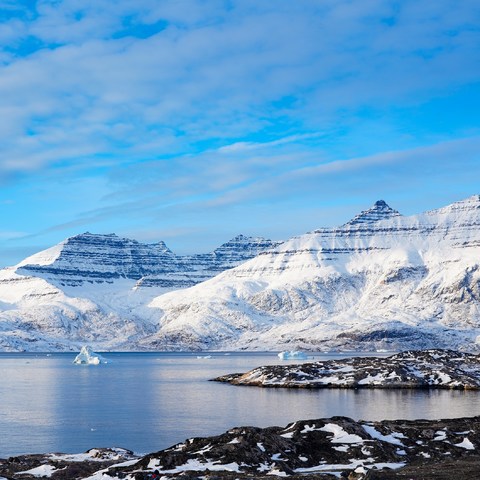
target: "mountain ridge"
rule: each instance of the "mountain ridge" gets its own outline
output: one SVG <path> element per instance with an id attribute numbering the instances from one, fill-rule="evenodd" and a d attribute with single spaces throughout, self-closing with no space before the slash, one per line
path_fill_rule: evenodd
<path id="1" fill-rule="evenodd" d="M 313 350 L 390 350 L 437 347 L 478 350 L 480 342 L 480 195 L 475 195 L 445 207 L 405 217 L 381 200 L 340 226 L 318 229 L 280 243 L 239 235 L 207 255 L 176 256 L 164 243 L 145 244 L 111 235 L 100 237 L 88 233 L 76 236 L 0 272 L 0 350 L 50 350 L 75 349 L 88 342 L 98 350 L 147 350 L 252 349 L 275 350 L 298 348 Z M 89 258 L 84 241 L 94 250 Z M 73 255 L 75 245 L 80 255 Z"/>
<path id="2" fill-rule="evenodd" d="M 257 237 L 238 236 L 209 254 L 192 255 L 183 257 L 175 254 L 162 242 L 143 244 L 135 240 L 119 237 L 115 234 L 92 234 L 87 232 L 69 238 L 50 248 L 28 257 L 17 265 L 0 270 L 0 350 L 77 350 L 86 342 L 104 349 L 138 349 L 138 340 L 155 332 L 157 324 L 154 312 L 147 305 L 154 297 L 172 289 L 185 288 L 207 279 L 255 255 L 263 249 L 274 246 L 280 243 Z"/>
<path id="3" fill-rule="evenodd" d="M 180 332 L 200 348 L 206 348 L 212 340 L 204 341 L 206 331 L 220 330 L 225 337 L 218 344 L 240 345 L 244 348 L 261 348 L 267 344 L 278 349 L 291 347 L 309 349 L 399 349 L 438 346 L 477 349 L 480 323 L 480 280 L 478 259 L 480 239 L 480 196 L 474 196 L 449 206 L 412 216 L 393 215 L 385 219 L 376 218 L 369 222 L 347 223 L 340 227 L 322 229 L 288 240 L 276 248 L 185 292 L 173 292 L 157 298 L 150 304 L 161 311 L 160 328 L 153 343 L 158 346 L 171 335 Z"/>

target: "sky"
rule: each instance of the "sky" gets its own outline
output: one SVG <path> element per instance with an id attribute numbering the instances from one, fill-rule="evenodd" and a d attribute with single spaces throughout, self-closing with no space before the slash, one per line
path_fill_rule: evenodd
<path id="1" fill-rule="evenodd" d="M 476 0 L 238 0 L 0 0 L 0 266 L 11 265 L 32 254 L 82 232 L 112 233 L 150 243 L 162 240 L 176 253 L 208 252 L 240 233 L 280 240 L 325 226 L 340 225 L 381 198 L 405 215 L 420 213 L 480 193 L 480 2 Z"/>

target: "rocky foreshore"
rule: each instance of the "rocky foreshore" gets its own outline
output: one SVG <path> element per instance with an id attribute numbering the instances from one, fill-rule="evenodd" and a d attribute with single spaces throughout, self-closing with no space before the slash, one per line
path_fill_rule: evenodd
<path id="1" fill-rule="evenodd" d="M 398 388 L 424 388 L 461 389 L 480 390 L 480 355 L 448 350 L 431 349 L 423 351 L 406 351 L 387 357 L 355 357 L 298 364 L 262 366 L 245 373 L 234 373 L 221 376 L 212 380 L 237 385 L 267 387 L 306 388 L 381 388 L 389 389 Z"/>
<path id="2" fill-rule="evenodd" d="M 219 436 L 189 439 L 168 449 L 137 458 L 130 451 L 121 449 L 94 449 L 79 455 L 48 454 L 19 456 L 0 461 L 0 478 L 29 480 L 46 477 L 55 480 L 104 480 L 113 479 L 142 480 L 151 478 L 174 479 L 271 479 L 277 477 L 324 479 L 345 478 L 358 480 L 423 479 L 477 478 L 480 470 L 480 456 L 477 450 L 480 445 L 480 417 L 438 420 L 355 421 L 345 417 L 298 421 L 283 427 L 256 428 L 251 426 L 234 428 Z"/>

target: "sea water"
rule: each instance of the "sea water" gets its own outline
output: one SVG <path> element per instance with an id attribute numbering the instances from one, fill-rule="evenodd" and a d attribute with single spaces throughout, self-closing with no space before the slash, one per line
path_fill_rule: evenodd
<path id="1" fill-rule="evenodd" d="M 351 390 L 331 389 L 319 390 L 271 389 L 251 387 L 240 387 L 208 381 L 214 377 L 228 373 L 243 372 L 260 365 L 297 362 L 280 360 L 275 353 L 103 353 L 109 363 L 98 365 L 73 365 L 75 354 L 0 354 L 0 458 L 19 454 L 53 452 L 78 453 L 93 447 L 120 446 L 142 454 L 157 451 L 192 437 L 219 434 L 235 426 L 251 425 L 256 426 L 284 425 L 295 420 L 328 417 L 338 415 L 367 420 L 393 419 L 440 418 L 480 415 L 480 392 L 437 390 Z M 337 358 L 345 355 L 316 354 L 313 359 Z"/>

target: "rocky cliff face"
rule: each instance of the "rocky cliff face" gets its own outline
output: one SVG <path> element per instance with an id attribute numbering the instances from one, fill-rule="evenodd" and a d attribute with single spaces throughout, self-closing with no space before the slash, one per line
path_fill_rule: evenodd
<path id="1" fill-rule="evenodd" d="M 89 232 L 69 238 L 57 246 L 28 258 L 17 267 L 16 273 L 40 277 L 61 285 L 78 286 L 86 282 L 110 282 L 122 278 L 138 280 L 148 275 L 176 273 L 184 268 L 180 259 L 162 242 L 155 244 L 143 244 L 134 240 L 119 237 L 114 234 L 104 235 L 96 235 Z"/>
<path id="2" fill-rule="evenodd" d="M 223 244 L 212 252 L 204 254 L 197 254 L 180 257 L 175 257 L 176 265 L 174 270 L 170 271 L 163 271 L 143 276 L 137 286 L 157 286 L 175 289 L 189 287 L 206 280 L 226 270 L 234 267 L 254 257 L 260 253 L 273 248 L 282 243 L 259 237 L 250 237 L 242 235 L 238 235 L 231 240 Z"/>
<path id="3" fill-rule="evenodd" d="M 137 287 L 157 286 L 171 288 L 180 288 L 193 285 L 207 279 L 224 270 L 232 268 L 264 251 L 280 244 L 263 238 L 248 237 L 240 235 L 210 253 L 185 256 L 176 255 L 162 242 L 151 244 L 144 244 L 134 240 L 119 237 L 114 234 L 103 235 L 93 234 L 87 232 L 67 239 L 56 246 L 27 258 L 16 267 L 16 274 L 39 277 L 62 286 L 80 286 L 87 282 L 92 283 L 111 283 L 119 279 L 128 279 L 137 281 Z"/>
<path id="4" fill-rule="evenodd" d="M 480 333 L 480 196 L 475 196 L 440 209 L 405 218 L 381 201 L 341 227 L 319 230 L 290 240 L 276 248 L 189 290 L 167 294 L 155 299 L 151 305 L 159 309 L 161 329 L 148 341 L 159 346 L 170 338 L 177 338 L 201 348 L 227 345 L 231 348 L 241 348 L 370 349 L 397 349 L 435 347 L 477 348 L 477 337 Z"/>

